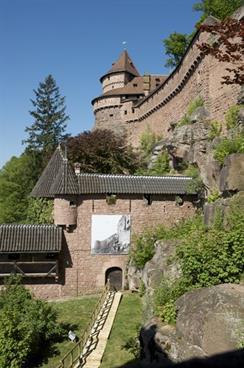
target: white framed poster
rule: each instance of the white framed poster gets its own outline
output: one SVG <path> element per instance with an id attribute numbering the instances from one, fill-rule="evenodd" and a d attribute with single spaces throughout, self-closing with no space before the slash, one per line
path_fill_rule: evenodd
<path id="1" fill-rule="evenodd" d="M 130 236 L 131 222 L 130 215 L 92 215 L 91 238 L 91 254 L 128 254 L 130 243 Z"/>

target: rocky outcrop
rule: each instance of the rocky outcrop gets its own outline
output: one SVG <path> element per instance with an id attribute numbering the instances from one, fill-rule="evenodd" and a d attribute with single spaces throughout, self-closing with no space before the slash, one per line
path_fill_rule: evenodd
<path id="1" fill-rule="evenodd" d="M 140 270 L 135 266 L 131 264 L 128 265 L 127 274 L 128 286 L 129 290 L 134 291 L 139 291 L 139 290 L 141 286 L 142 275 L 142 271 Z"/>
<path id="2" fill-rule="evenodd" d="M 237 349 L 240 343 L 241 337 L 241 333 L 243 339 L 244 321 L 244 285 L 226 284 L 194 290 L 185 294 L 177 300 L 177 321 L 175 327 L 161 324 L 154 319 L 142 329 L 141 338 L 144 347 L 147 346 L 145 350 L 145 358 L 149 359 L 148 355 L 150 350 L 148 346 L 156 346 L 157 360 L 160 356 L 157 352 L 161 351 L 165 353 L 171 361 L 181 361 L 195 356 L 202 357 L 231 350 Z"/>
<path id="3" fill-rule="evenodd" d="M 203 107 L 199 107 L 191 114 L 190 119 L 189 117 L 191 123 L 202 122 L 203 122 L 209 119 L 210 115 L 206 108 L 202 106 Z"/>
<path id="4" fill-rule="evenodd" d="M 220 191 L 223 192 L 229 191 L 228 192 L 244 191 L 244 154 L 240 153 L 235 153 L 237 154 L 232 154 L 227 157 L 226 158 L 224 162 L 223 168 L 221 169 L 220 176 Z"/>
<path id="5" fill-rule="evenodd" d="M 163 151 L 167 150 L 171 161 L 171 167 L 177 171 L 179 165 L 183 162 L 194 165 L 199 168 L 201 178 L 206 187 L 210 191 L 214 188 L 218 187 L 219 185 L 220 164 L 214 158 L 213 149 L 219 140 L 218 138 L 212 141 L 209 140 L 210 123 L 202 120 L 207 117 L 207 112 L 203 107 L 196 109 L 196 114 L 192 114 L 192 124 L 179 126 L 174 129 L 170 137 L 159 142 L 155 146 L 152 155 L 152 162 L 156 160 L 157 156 Z"/>
<path id="6" fill-rule="evenodd" d="M 148 261 L 142 271 L 142 279 L 146 288 L 149 289 L 155 289 L 159 284 L 163 276 L 164 277 L 171 281 L 177 279 L 180 275 L 180 267 L 175 258 L 177 241 L 175 240 L 165 240 L 163 241 L 157 241 L 155 244 L 155 253 L 152 259 Z"/>

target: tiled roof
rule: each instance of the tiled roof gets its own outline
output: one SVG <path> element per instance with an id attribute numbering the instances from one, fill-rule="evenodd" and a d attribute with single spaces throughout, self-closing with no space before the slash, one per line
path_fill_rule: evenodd
<path id="1" fill-rule="evenodd" d="M 50 193 L 54 195 L 58 193 L 59 194 L 75 194 L 79 193 L 77 177 L 71 165 L 69 164 L 67 159 L 65 159 L 61 165 L 58 173 L 50 189 Z"/>
<path id="2" fill-rule="evenodd" d="M 32 192 L 32 196 L 39 197 L 53 198 L 57 195 L 101 194 L 103 193 L 132 194 L 183 194 L 188 193 L 195 194 L 189 190 L 192 177 L 180 176 L 144 176 L 122 175 L 94 174 L 86 174 L 84 173 L 76 175 L 73 168 L 69 163 L 67 159 L 63 158 L 62 152 L 60 148 L 58 148 L 45 169 Z"/>
<path id="3" fill-rule="evenodd" d="M 101 80 L 107 75 L 120 72 L 127 72 L 135 76 L 139 76 L 140 75 L 136 68 L 135 67 L 127 51 L 126 50 L 122 52 L 118 60 L 113 64 L 111 69 L 99 80 L 103 81 Z"/>
<path id="4" fill-rule="evenodd" d="M 78 174 L 79 194 L 103 194 L 107 193 L 122 194 L 182 194 L 189 193 L 189 185 L 193 179 L 189 177 L 179 176 L 149 176 L 115 175 L 89 174 Z"/>
<path id="5" fill-rule="evenodd" d="M 0 253 L 36 253 L 57 252 L 61 252 L 62 240 L 62 228 L 54 225 L 35 225 L 5 224 L 0 226 Z"/>
<path id="6" fill-rule="evenodd" d="M 64 161 L 64 158 L 61 149 L 60 145 L 55 151 L 53 155 L 47 165 L 33 189 L 30 196 L 48 198 L 52 198 L 53 196 L 50 191 L 50 189 L 62 166 Z"/>
<path id="7" fill-rule="evenodd" d="M 97 97 L 93 99 L 91 103 L 92 103 L 93 105 L 96 100 L 110 96 L 114 96 L 133 95 L 143 95 L 145 94 L 144 85 L 144 81 L 142 76 L 139 76 L 134 78 L 122 88 L 116 88 L 108 91 L 102 95 Z M 157 88 L 167 79 L 167 76 L 159 75 L 150 75 L 149 92 L 150 92 Z"/>

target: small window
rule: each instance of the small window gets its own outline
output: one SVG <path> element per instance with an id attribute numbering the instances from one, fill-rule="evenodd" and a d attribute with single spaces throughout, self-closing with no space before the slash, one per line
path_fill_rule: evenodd
<path id="1" fill-rule="evenodd" d="M 160 82 L 160 79 L 159 78 L 155 78 L 156 83 L 157 82 Z"/>
<path id="2" fill-rule="evenodd" d="M 135 82 L 133 85 L 133 87 L 137 87 L 138 86 Z"/>
<path id="3" fill-rule="evenodd" d="M 113 114 L 108 115 L 111 117 L 113 117 Z"/>
<path id="4" fill-rule="evenodd" d="M 76 205 L 74 201 L 70 201 L 69 203 L 70 207 L 76 207 Z"/>
<path id="5" fill-rule="evenodd" d="M 125 109 L 124 114 L 127 115 L 127 110 L 126 111 Z"/>
<path id="6" fill-rule="evenodd" d="M 132 109 L 132 113 L 136 112 L 135 111 L 133 107 Z"/>

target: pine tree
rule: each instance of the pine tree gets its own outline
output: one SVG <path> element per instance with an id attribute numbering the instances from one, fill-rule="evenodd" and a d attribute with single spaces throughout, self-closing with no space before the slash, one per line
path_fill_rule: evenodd
<path id="1" fill-rule="evenodd" d="M 60 95 L 59 89 L 52 75 L 49 75 L 44 81 L 40 83 L 38 89 L 34 91 L 36 99 L 31 101 L 34 107 L 34 110 L 29 112 L 34 119 L 33 124 L 25 129 L 29 136 L 23 143 L 27 144 L 26 151 L 33 151 L 41 153 L 44 161 L 48 160 L 58 144 L 66 140 L 68 136 L 65 132 L 67 124 L 66 123 L 69 118 L 65 111 L 66 108 L 65 103 L 65 98 Z"/>

